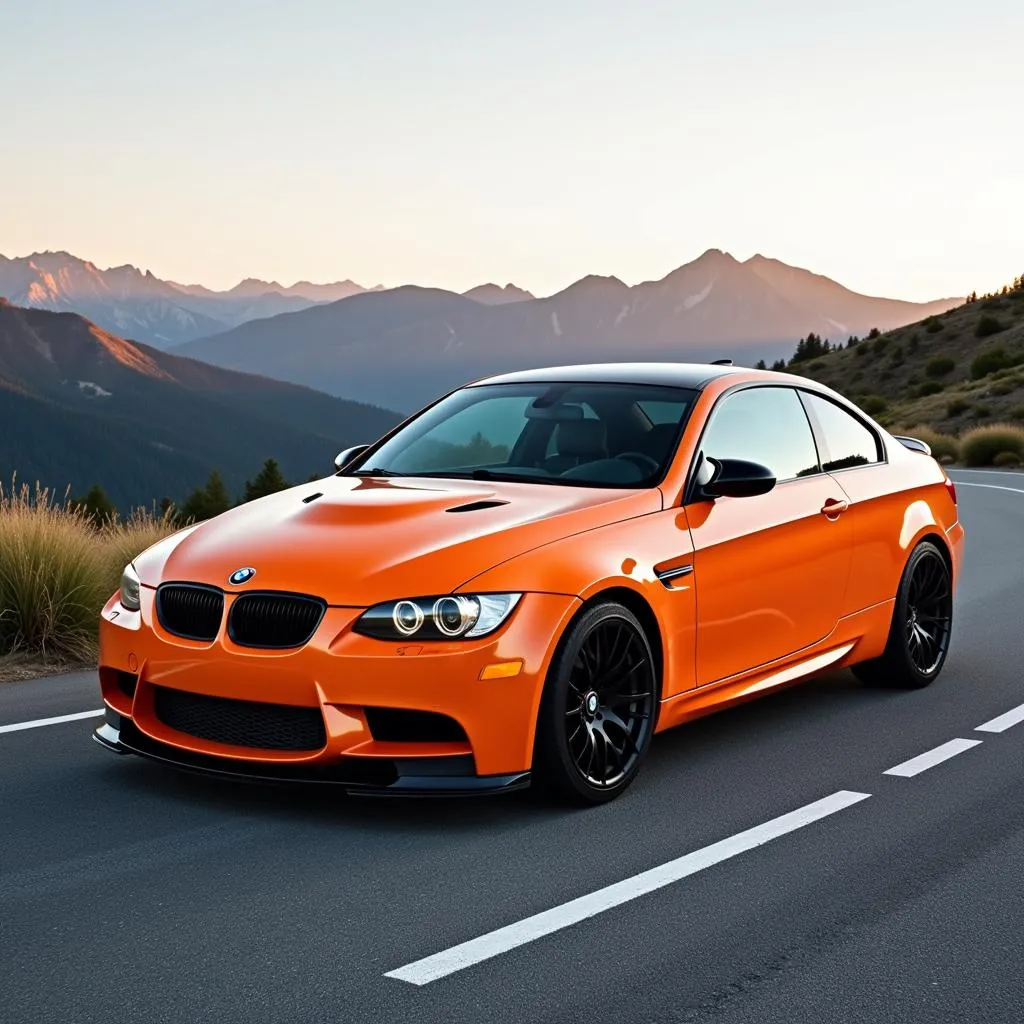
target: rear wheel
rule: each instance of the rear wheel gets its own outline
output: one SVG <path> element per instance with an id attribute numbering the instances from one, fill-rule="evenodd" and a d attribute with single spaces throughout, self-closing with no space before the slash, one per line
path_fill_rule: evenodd
<path id="1" fill-rule="evenodd" d="M 627 608 L 611 601 L 590 608 L 571 626 L 550 669 L 541 703 L 534 754 L 533 775 L 539 788 L 565 801 L 581 805 L 601 804 L 620 794 L 635 778 L 652 736 L 658 683 L 651 647 L 641 624 Z"/>
<path id="2" fill-rule="evenodd" d="M 869 685 L 903 688 L 920 688 L 928 685 L 939 675 L 948 652 L 952 621 L 952 582 L 948 564 L 939 548 L 930 541 L 923 541 L 915 548 L 907 562 L 898 590 L 886 649 L 880 657 L 853 666 L 852 670 L 857 677 Z"/>

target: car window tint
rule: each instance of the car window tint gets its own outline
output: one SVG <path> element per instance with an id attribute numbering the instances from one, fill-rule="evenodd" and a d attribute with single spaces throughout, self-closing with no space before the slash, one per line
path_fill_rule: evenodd
<path id="1" fill-rule="evenodd" d="M 547 444 L 545 452 L 545 457 L 550 457 L 556 454 L 556 431 L 552 423 L 552 428 L 549 432 Z M 590 404 L 586 402 L 580 402 L 578 403 L 571 403 L 581 405 L 583 418 L 589 420 L 599 418 L 596 412 Z"/>
<path id="2" fill-rule="evenodd" d="M 786 480 L 819 472 L 818 457 L 809 423 L 796 391 L 786 387 L 765 387 L 744 390 L 726 397 L 715 409 L 701 445 L 705 456 L 717 459 L 738 459 L 759 463 L 771 469 L 778 481 Z"/>
<path id="3" fill-rule="evenodd" d="M 875 463 L 880 460 L 877 438 L 873 432 L 851 414 L 835 403 L 805 391 L 804 397 L 819 425 L 824 438 L 826 451 L 822 451 L 823 467 L 826 471 L 836 470 Z"/>
<path id="4" fill-rule="evenodd" d="M 498 465 L 506 462 L 526 423 L 525 412 L 533 397 L 529 395 L 512 395 L 475 402 L 456 412 L 416 439 L 394 460 L 393 469 L 399 472 L 410 470 L 429 471 L 455 466 L 467 468 Z"/>
<path id="5" fill-rule="evenodd" d="M 687 403 L 682 399 L 678 401 L 659 401 L 643 400 L 636 403 L 652 425 L 673 424 L 679 424 L 686 410 Z"/>

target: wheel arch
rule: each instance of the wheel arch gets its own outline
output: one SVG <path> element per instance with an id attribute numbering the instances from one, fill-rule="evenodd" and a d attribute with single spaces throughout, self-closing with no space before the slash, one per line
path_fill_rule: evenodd
<path id="1" fill-rule="evenodd" d="M 578 618 L 597 605 L 602 603 L 615 602 L 627 608 L 640 622 L 651 648 L 655 663 L 658 691 L 658 701 L 656 707 L 660 705 L 664 684 L 664 645 L 659 620 L 651 605 L 641 593 L 627 586 L 611 585 L 588 596 L 567 624 L 559 641 L 560 644 Z"/>

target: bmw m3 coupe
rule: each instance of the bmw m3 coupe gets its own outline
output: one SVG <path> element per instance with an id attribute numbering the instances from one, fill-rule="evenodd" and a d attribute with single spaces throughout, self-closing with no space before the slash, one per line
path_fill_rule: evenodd
<path id="1" fill-rule="evenodd" d="M 963 539 L 953 484 L 922 442 L 892 436 L 838 393 L 796 376 L 721 364 L 609 364 L 541 369 L 498 376 L 460 387 L 374 442 L 339 454 L 335 474 L 232 509 L 172 535 L 135 558 L 102 613 L 100 679 L 107 716 L 94 735 L 105 747 L 190 769 L 252 779 L 332 782 L 351 792 L 437 794 L 506 791 L 532 784 L 566 801 L 593 805 L 618 796 L 634 780 L 655 733 L 834 667 L 848 666 L 867 683 L 920 688 L 937 678 L 948 651 Z"/>

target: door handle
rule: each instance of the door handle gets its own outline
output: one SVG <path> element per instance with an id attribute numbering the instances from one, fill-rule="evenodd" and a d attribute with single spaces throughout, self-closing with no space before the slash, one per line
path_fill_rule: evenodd
<path id="1" fill-rule="evenodd" d="M 849 504 L 848 500 L 828 499 L 822 507 L 820 511 L 827 517 L 831 519 L 848 510 Z"/>

